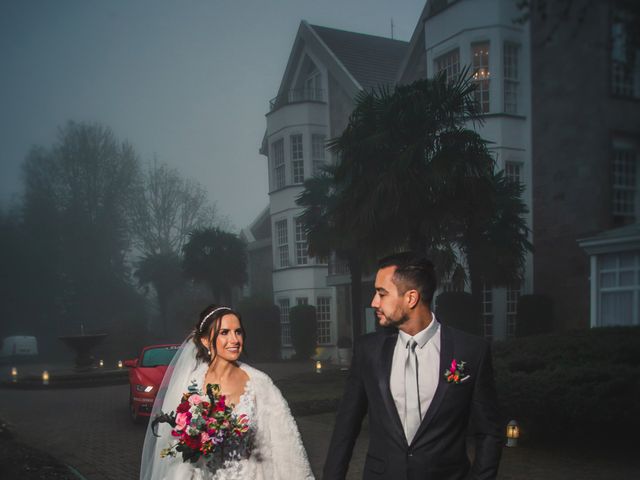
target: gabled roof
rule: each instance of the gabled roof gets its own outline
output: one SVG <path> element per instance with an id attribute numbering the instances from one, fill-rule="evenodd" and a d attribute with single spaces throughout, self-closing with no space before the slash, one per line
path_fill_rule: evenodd
<path id="1" fill-rule="evenodd" d="M 590 237 L 578 240 L 578 245 L 591 255 L 619 251 L 636 250 L 640 249 L 640 223 L 635 223 L 629 225 L 600 232 Z"/>
<path id="2" fill-rule="evenodd" d="M 393 86 L 401 63 L 408 49 L 409 43 L 397 40 L 365 34 L 351 32 L 314 25 L 309 25 L 317 34 L 327 47 L 357 81 L 363 89 L 368 90 L 384 85 Z"/>

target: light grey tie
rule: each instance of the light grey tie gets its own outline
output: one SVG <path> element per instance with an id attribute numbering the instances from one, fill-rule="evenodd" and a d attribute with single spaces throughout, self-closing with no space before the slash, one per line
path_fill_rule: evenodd
<path id="1" fill-rule="evenodd" d="M 407 343 L 407 357 L 405 371 L 405 432 L 408 443 L 412 443 L 411 442 L 420 425 L 422 417 L 421 412 L 419 392 L 418 373 L 418 363 L 415 349 L 417 345 L 416 341 L 412 338 Z"/>

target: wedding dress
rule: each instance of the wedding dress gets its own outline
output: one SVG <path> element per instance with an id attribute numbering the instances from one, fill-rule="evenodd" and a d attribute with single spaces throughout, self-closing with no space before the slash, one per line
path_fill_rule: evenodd
<path id="1" fill-rule="evenodd" d="M 285 400 L 268 375 L 239 361 L 239 366 L 250 376 L 238 403 L 234 408 L 234 415 L 246 414 L 249 420 L 249 425 L 254 434 L 252 454 L 247 458 L 226 461 L 223 467 L 214 472 L 208 468 L 202 458 L 195 463 L 183 462 L 181 456 L 160 458 L 160 451 L 174 441 L 170 434 L 171 428 L 168 424 L 159 424 L 157 430 L 158 438 L 153 435 L 150 422 L 145 439 L 140 476 L 140 480 L 314 480 L 297 426 Z M 195 361 L 195 348 L 190 347 L 191 341 L 187 340 L 170 365 L 155 402 L 151 419 L 160 411 L 167 413 L 175 410 L 191 381 L 195 380 L 199 389 L 204 390 L 203 386 L 208 364 Z"/>

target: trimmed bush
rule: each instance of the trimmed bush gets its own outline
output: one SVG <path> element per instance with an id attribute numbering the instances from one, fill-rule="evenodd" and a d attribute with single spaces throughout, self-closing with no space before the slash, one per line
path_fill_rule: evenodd
<path id="1" fill-rule="evenodd" d="M 551 298 L 545 295 L 536 294 L 524 295 L 519 298 L 517 310 L 516 336 L 523 337 L 533 335 L 550 333 L 554 324 L 553 311 L 553 302 Z"/>
<path id="2" fill-rule="evenodd" d="M 315 352 L 317 341 L 317 329 L 316 310 L 314 306 L 308 305 L 298 305 L 293 307 L 289 310 L 289 314 L 292 342 L 295 352 L 295 358 L 301 360 L 309 359 Z"/>
<path id="3" fill-rule="evenodd" d="M 242 317 L 243 325 L 246 331 L 247 339 L 247 345 L 246 354 L 250 361 L 272 361 L 280 358 L 280 315 L 279 308 L 273 304 L 270 299 L 250 298 L 240 302 L 238 309 Z"/>
<path id="4" fill-rule="evenodd" d="M 504 423 L 513 418 L 519 421 L 525 438 L 542 439 L 569 435 L 581 441 L 611 439 L 634 442 L 640 425 L 640 327 L 619 327 L 585 330 L 559 335 L 541 335 L 495 343 L 493 348 L 496 382 Z"/>
<path id="5" fill-rule="evenodd" d="M 475 309 L 471 294 L 464 292 L 444 292 L 438 295 L 436 304 L 437 304 L 436 314 L 438 321 L 444 324 L 469 333 L 477 335 L 481 335 L 481 322 Z"/>

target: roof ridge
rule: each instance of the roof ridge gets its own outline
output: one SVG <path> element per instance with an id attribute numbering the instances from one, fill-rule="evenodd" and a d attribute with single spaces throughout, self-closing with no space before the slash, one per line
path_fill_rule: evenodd
<path id="1" fill-rule="evenodd" d="M 386 41 L 399 43 L 408 45 L 410 43 L 407 41 L 394 39 L 382 36 L 365 33 L 357 32 L 329 27 L 323 26 L 321 25 L 309 24 L 309 26 L 315 29 L 317 28 L 337 32 L 360 36 L 373 38 Z"/>

